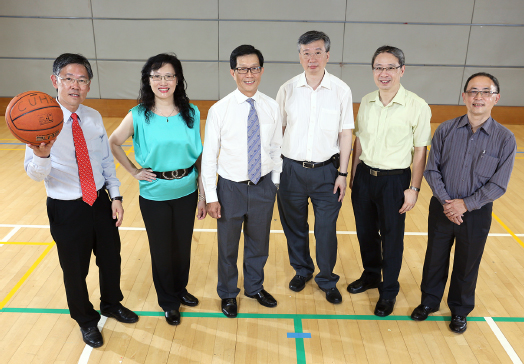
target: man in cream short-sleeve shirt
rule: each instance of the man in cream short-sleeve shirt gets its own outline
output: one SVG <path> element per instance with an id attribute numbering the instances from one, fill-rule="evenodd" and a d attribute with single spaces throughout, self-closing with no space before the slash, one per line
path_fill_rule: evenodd
<path id="1" fill-rule="evenodd" d="M 431 110 L 425 101 L 413 93 L 404 89 L 400 82 L 405 70 L 404 55 L 400 49 L 389 46 L 384 46 L 377 49 L 372 59 L 372 68 L 375 83 L 379 89 L 363 97 L 356 120 L 356 137 L 354 147 L 350 186 L 353 190 L 351 194 L 364 271 L 359 279 L 350 284 L 347 289 L 351 293 L 359 293 L 378 286 L 380 296 L 375 309 L 375 316 L 387 316 L 392 313 L 399 288 L 398 277 L 401 269 L 405 220 L 405 213 L 413 208 L 417 200 L 425 165 L 427 147 L 430 143 L 431 131 L 430 124 Z M 413 162 L 412 172 L 409 168 Z"/>

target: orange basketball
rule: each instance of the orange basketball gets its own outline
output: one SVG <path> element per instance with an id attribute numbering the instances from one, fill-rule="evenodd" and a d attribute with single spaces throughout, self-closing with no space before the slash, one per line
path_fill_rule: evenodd
<path id="1" fill-rule="evenodd" d="M 63 125 L 63 112 L 56 100 L 52 97 L 45 93 L 37 91 L 28 91 L 15 96 L 11 101 L 7 107 L 5 116 L 7 125 L 14 136 L 22 142 L 27 144 L 38 145 L 44 142 L 46 143 L 56 138 L 59 134 Z"/>

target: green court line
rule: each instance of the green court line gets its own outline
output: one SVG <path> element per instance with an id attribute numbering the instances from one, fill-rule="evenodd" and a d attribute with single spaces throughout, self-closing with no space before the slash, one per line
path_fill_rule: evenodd
<path id="1" fill-rule="evenodd" d="M 394 316 L 380 317 L 372 315 L 336 315 L 304 314 L 267 314 L 245 313 L 239 313 L 237 318 L 281 319 L 304 320 L 319 320 L 323 319 L 334 320 L 352 320 L 391 321 L 407 321 L 411 320 L 410 316 Z M 0 312 L 13 313 L 39 313 L 62 314 L 69 314 L 69 310 L 65 309 L 24 308 L 4 307 Z M 220 312 L 181 312 L 181 317 L 194 318 L 227 318 Z M 524 317 L 491 317 L 495 322 L 524 322 Z M 164 316 L 163 311 L 134 311 L 140 316 Z M 429 316 L 426 321 L 450 321 L 450 316 Z M 484 317 L 480 317 L 468 316 L 468 321 L 477 322 L 485 321 Z M 295 330 L 302 330 L 302 326 L 295 323 Z M 303 331 L 296 331 L 295 332 L 300 333 Z"/>
<path id="2" fill-rule="evenodd" d="M 302 338 L 296 338 L 295 340 L 296 350 L 297 364 L 306 364 L 306 360 L 304 344 L 304 339 Z M 302 322 L 303 321 L 299 318 L 295 318 L 294 321 L 294 325 L 295 333 L 303 333 Z"/>

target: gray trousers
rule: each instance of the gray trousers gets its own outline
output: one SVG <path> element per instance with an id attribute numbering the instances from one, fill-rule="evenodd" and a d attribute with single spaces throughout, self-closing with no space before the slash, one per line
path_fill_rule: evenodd
<path id="1" fill-rule="evenodd" d="M 332 272 L 336 263 L 337 251 L 336 223 L 341 205 L 338 201 L 339 193 L 333 194 L 334 184 L 338 174 L 333 164 L 311 169 L 304 168 L 301 164 L 284 157 L 280 185 L 278 193 L 278 207 L 283 228 L 287 240 L 290 263 L 298 275 L 307 276 L 313 273 L 315 269 L 310 253 L 308 215 L 308 203 L 310 198 L 313 205 L 315 220 L 314 232 L 316 241 L 316 260 L 320 271 L 314 279 L 320 288 L 325 289 L 335 288 L 340 277 Z"/>
<path id="2" fill-rule="evenodd" d="M 243 265 L 244 281 L 244 290 L 247 295 L 254 295 L 263 289 L 264 274 L 263 270 L 268 257 L 270 227 L 277 188 L 271 180 L 271 174 L 267 174 L 257 185 L 249 185 L 225 179 L 219 176 L 217 186 L 217 193 L 221 209 L 221 218 L 217 220 L 218 252 L 218 276 L 217 293 L 221 299 L 235 298 L 241 290 L 237 287 L 238 279 L 238 272 L 237 265 L 239 241 L 243 224 L 244 234 L 244 261 Z"/>

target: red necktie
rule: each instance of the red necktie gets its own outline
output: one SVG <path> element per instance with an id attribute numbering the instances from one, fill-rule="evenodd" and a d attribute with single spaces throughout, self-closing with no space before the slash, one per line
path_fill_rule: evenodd
<path id="1" fill-rule="evenodd" d="M 84 136 L 78 121 L 78 116 L 74 112 L 71 116 L 73 120 L 72 127 L 73 138 L 74 142 L 79 173 L 80 182 L 82 191 L 82 197 L 83 201 L 92 206 L 97 197 L 95 182 L 93 176 L 92 168 Z"/>

